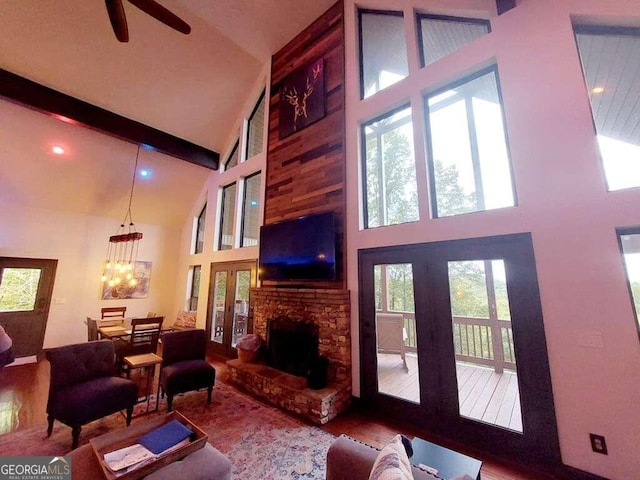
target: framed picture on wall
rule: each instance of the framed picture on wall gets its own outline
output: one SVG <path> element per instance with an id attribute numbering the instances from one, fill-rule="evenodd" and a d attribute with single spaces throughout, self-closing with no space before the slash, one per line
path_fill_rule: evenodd
<path id="1" fill-rule="evenodd" d="M 117 285 L 110 287 L 105 281 L 102 286 L 102 300 L 119 299 L 140 299 L 148 297 L 152 262 L 136 261 L 133 276 L 136 281 L 136 285 L 130 286 L 128 282 L 124 281 Z"/>
<path id="2" fill-rule="evenodd" d="M 279 95 L 279 138 L 282 139 L 300 130 L 317 121 L 325 116 L 324 60 L 321 58 L 292 73 L 283 80 Z"/>

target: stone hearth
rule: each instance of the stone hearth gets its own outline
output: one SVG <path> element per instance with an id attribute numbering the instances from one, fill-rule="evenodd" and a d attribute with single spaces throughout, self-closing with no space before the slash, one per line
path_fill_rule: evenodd
<path id="1" fill-rule="evenodd" d="M 272 318 L 285 317 L 318 325 L 318 353 L 329 360 L 328 381 L 326 388 L 314 390 L 307 387 L 306 378 L 292 375 L 267 366 L 261 359 L 254 363 L 244 363 L 239 360 L 232 360 L 227 362 L 229 378 L 232 382 L 277 406 L 300 415 L 316 423 L 324 424 L 347 408 L 351 399 L 351 361 L 349 292 L 345 290 L 321 289 L 299 289 L 265 287 L 251 290 L 254 332 L 266 343 L 267 321 Z"/>

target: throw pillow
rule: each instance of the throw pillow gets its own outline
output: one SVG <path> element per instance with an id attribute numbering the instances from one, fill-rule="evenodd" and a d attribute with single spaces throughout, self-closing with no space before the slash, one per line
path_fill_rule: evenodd
<path id="1" fill-rule="evenodd" d="M 188 328 L 196 328 L 196 317 L 197 311 L 180 311 L 173 325 L 177 327 Z"/>
<path id="2" fill-rule="evenodd" d="M 411 467 L 404 445 L 403 446 L 401 435 L 396 435 L 396 437 L 380 451 L 375 461 L 369 476 L 369 480 L 413 480 L 413 476 L 411 471 Z"/>

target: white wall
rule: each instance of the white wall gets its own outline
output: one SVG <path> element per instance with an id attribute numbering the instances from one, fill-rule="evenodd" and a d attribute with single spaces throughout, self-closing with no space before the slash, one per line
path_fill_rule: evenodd
<path id="1" fill-rule="evenodd" d="M 626 480 L 638 477 L 640 470 L 640 345 L 614 228 L 639 224 L 640 188 L 607 193 L 597 149 L 587 93 L 582 76 L 570 15 L 580 15 L 608 24 L 640 25 L 640 3 L 636 0 L 522 0 L 514 10 L 491 20 L 492 32 L 427 68 L 419 69 L 416 42 L 409 39 L 410 77 L 362 102 L 359 98 L 356 16 L 356 1 L 345 0 L 347 100 L 347 145 L 348 205 L 362 204 L 358 188 L 359 124 L 409 100 L 413 107 L 418 185 L 422 185 L 419 196 L 421 221 L 367 231 L 361 230 L 359 215 L 352 214 L 347 217 L 348 284 L 352 292 L 352 323 L 354 378 L 354 392 L 359 393 L 357 250 L 362 248 L 532 231 L 563 463 L 612 479 Z M 502 89 L 518 203 L 517 207 L 438 219 L 428 218 L 423 122 L 422 95 L 492 63 L 497 63 Z M 460 14 L 465 11 L 447 11 L 459 2 L 361 0 L 357 5 L 366 8 L 404 9 L 407 29 L 414 29 L 413 8 L 440 14 Z M 591 452 L 588 432 L 605 435 L 609 452 L 607 456 Z M 602 338 L 602 347 L 587 347 L 580 342 L 581 336 L 593 334 Z"/>
<path id="2" fill-rule="evenodd" d="M 26 207 L 3 202 L 0 207 L 0 256 L 57 259 L 58 263 L 44 342 L 44 348 L 86 341 L 87 337 L 87 328 L 84 322 L 87 316 L 99 317 L 101 308 L 107 306 L 127 306 L 127 316 L 146 316 L 150 310 L 166 316 L 169 324 L 175 319 L 172 303 L 176 282 L 178 234 L 166 228 L 152 225 L 136 224 L 137 230 L 143 232 L 144 237 L 139 244 L 138 260 L 152 262 L 149 296 L 145 299 L 113 300 L 101 300 L 101 281 L 102 269 L 107 251 L 108 237 L 116 232 L 119 222 L 113 219 Z"/>

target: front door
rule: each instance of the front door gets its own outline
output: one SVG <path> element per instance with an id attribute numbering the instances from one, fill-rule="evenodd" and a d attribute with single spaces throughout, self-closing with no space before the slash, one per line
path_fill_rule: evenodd
<path id="1" fill-rule="evenodd" d="M 256 261 L 246 261 L 244 262 L 220 263 L 211 263 L 211 270 L 208 307 L 207 328 L 213 351 L 229 358 L 237 357 L 236 346 L 241 337 L 253 330 L 250 324 L 249 312 L 250 289 L 256 285 L 257 273 Z"/>
<path id="2" fill-rule="evenodd" d="M 362 363 L 362 393 L 365 400 L 423 428 L 488 451 L 532 461 L 534 459 L 551 464 L 559 461 L 559 450 L 549 369 L 531 238 L 525 234 L 365 250 L 360 252 L 360 267 Z"/>
<path id="3" fill-rule="evenodd" d="M 14 356 L 19 357 L 31 356 L 40 353 L 42 349 L 57 264 L 57 260 L 32 259 L 24 258 L 0 257 L 0 323 L 12 339 Z"/>

